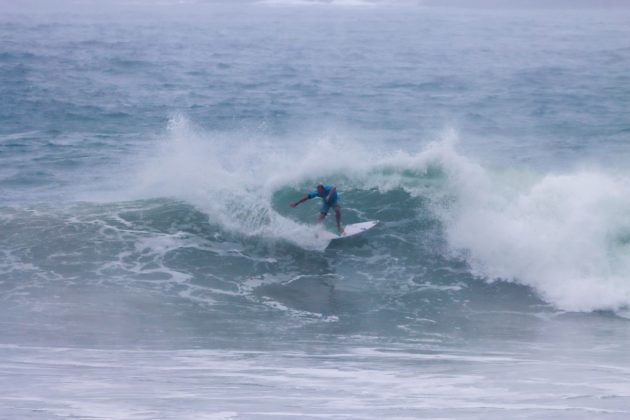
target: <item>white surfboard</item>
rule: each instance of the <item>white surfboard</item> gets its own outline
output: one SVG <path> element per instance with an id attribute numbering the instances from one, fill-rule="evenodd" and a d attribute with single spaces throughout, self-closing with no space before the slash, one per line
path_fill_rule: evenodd
<path id="1" fill-rule="evenodd" d="M 359 234 L 368 230 L 375 226 L 379 221 L 366 221 L 368 222 L 363 222 L 344 226 L 344 234 L 338 234 L 327 231 L 318 232 L 318 238 L 328 240 L 332 240 L 341 239 Z"/>

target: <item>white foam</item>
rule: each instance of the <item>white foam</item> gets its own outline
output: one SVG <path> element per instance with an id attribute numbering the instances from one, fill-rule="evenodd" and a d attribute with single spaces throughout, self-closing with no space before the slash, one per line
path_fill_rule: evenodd
<path id="1" fill-rule="evenodd" d="M 193 126 L 182 115 L 172 118 L 165 140 L 146 161 L 139 165 L 137 183 L 128 191 L 130 198 L 172 196 L 192 203 L 207 214 L 211 221 L 226 229 L 247 235 L 288 240 L 308 249 L 322 249 L 328 244 L 317 240 L 313 228 L 280 214 L 271 200 L 277 191 L 291 186 L 301 188 L 322 179 L 345 179 L 345 188 L 389 190 L 402 188 L 412 195 L 430 198 L 435 214 L 443 223 L 450 249 L 466 257 L 475 273 L 490 280 L 499 278 L 531 286 L 547 301 L 564 310 L 590 311 L 600 309 L 620 310 L 630 305 L 630 180 L 625 174 L 612 174 L 600 169 L 579 170 L 563 173 L 538 173 L 524 169 L 490 169 L 456 152 L 457 136 L 454 131 L 446 131 L 440 139 L 417 151 L 391 150 L 385 145 L 341 131 L 325 132 L 317 136 L 279 139 L 251 133 L 208 133 Z"/>
<path id="2" fill-rule="evenodd" d="M 452 177 L 452 186 L 456 191 L 457 200 L 443 213 L 449 242 L 453 248 L 466 250 L 468 259 L 477 274 L 493 279 L 498 278 L 517 281 L 533 287 L 548 301 L 565 310 L 589 311 L 599 309 L 620 309 L 630 304 L 630 242 L 626 232 L 630 232 L 630 190 L 628 180 L 602 171 L 584 170 L 566 174 L 544 174 L 524 187 L 509 188 L 509 181 L 479 168 L 475 176 L 466 175 L 465 179 L 458 174 Z"/>
<path id="3" fill-rule="evenodd" d="M 390 176 L 381 170 L 377 176 L 366 178 L 363 184 L 383 190 L 401 187 L 413 195 L 422 195 L 431 198 L 435 212 L 443 222 L 450 247 L 455 252 L 466 257 L 475 273 L 489 280 L 500 279 L 518 282 L 532 287 L 545 299 L 560 309 L 574 311 L 623 310 L 630 305 L 630 176 L 598 169 L 580 169 L 563 174 L 537 173 L 527 170 L 491 170 L 456 152 L 457 134 L 447 130 L 442 140 L 430 144 L 418 153 L 397 152 L 373 162 L 374 168 L 397 168 Z M 426 175 L 433 167 L 443 171 L 446 182 L 435 185 L 417 182 L 403 171 L 411 171 L 419 176 Z"/>
<path id="4" fill-rule="evenodd" d="M 194 127 L 182 115 L 171 119 L 168 136 L 150 158 L 140 164 L 135 184 L 126 191 L 134 198 L 143 197 L 170 196 L 183 199 L 194 204 L 208 215 L 212 223 L 217 223 L 229 230 L 248 235 L 290 240 L 306 248 L 323 250 L 329 242 L 317 239 L 315 225 L 306 226 L 282 215 L 273 209 L 271 199 L 276 189 L 310 180 L 313 184 L 319 175 L 351 168 L 360 153 L 365 154 L 361 149 L 348 150 L 352 145 L 345 147 L 329 137 L 315 138 L 306 144 L 302 143 L 293 147 L 284 143 L 281 148 L 265 137 L 247 138 L 246 134 L 236 139 L 229 135 L 218 133 L 205 133 Z"/>

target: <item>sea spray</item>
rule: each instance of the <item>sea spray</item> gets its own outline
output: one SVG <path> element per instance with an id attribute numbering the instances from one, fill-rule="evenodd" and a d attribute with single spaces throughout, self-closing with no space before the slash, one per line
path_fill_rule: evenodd
<path id="1" fill-rule="evenodd" d="M 274 197 L 304 194 L 319 180 L 339 184 L 343 204 L 344 191 L 355 191 L 355 195 L 375 189 L 381 194 L 396 190 L 427 199 L 434 218 L 440 222 L 451 253 L 466 258 L 474 274 L 488 281 L 503 280 L 518 282 L 531 287 L 543 298 L 560 309 L 582 311 L 625 308 L 630 302 L 630 246 L 623 235 L 630 230 L 630 192 L 625 178 L 602 170 L 579 170 L 563 174 L 547 174 L 516 167 L 507 170 L 483 165 L 457 152 L 458 134 L 452 129 L 445 130 L 438 140 L 426 143 L 416 151 L 363 146 L 351 135 L 315 135 L 297 140 L 261 137 L 243 138 L 241 133 L 207 133 L 180 115 L 171 120 L 167 134 L 155 153 L 142 164 L 136 177 L 140 181 L 132 188 L 137 197 L 170 196 L 190 202 L 206 213 L 211 221 L 226 229 L 250 236 L 258 236 L 289 241 L 305 248 L 322 250 L 325 245 L 315 240 L 310 216 L 305 220 L 285 208 L 287 203 L 277 201 Z"/>
<path id="2" fill-rule="evenodd" d="M 630 228 L 630 193 L 627 182 L 603 172 L 577 172 L 563 175 L 543 174 L 536 183 L 512 196 L 500 195 L 501 185 L 469 195 L 469 200 L 459 202 L 447 214 L 446 230 L 449 242 L 453 248 L 467 250 L 469 263 L 476 273 L 489 279 L 500 279 L 516 281 L 532 287 L 545 299 L 559 308 L 567 310 L 588 311 L 599 309 L 622 309 L 630 303 L 630 248 L 627 241 L 620 240 L 620 235 Z"/>

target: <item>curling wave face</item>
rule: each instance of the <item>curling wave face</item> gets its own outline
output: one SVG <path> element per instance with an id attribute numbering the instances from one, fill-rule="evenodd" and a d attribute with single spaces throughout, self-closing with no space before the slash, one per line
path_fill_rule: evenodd
<path id="1" fill-rule="evenodd" d="M 629 216 L 630 204 L 627 178 L 622 174 L 592 169 L 561 173 L 543 173 L 520 167 L 487 167 L 457 152 L 457 134 L 450 129 L 417 151 L 394 150 L 375 143 L 352 141 L 352 133 L 334 133 L 299 139 L 243 138 L 243 133 L 208 132 L 196 127 L 181 115 L 172 118 L 165 136 L 149 155 L 129 166 L 132 173 L 120 173 L 120 179 L 136 178 L 134 185 L 120 185 L 108 197 L 110 204 L 78 206 L 100 230 L 90 229 L 113 248 L 123 248 L 97 262 L 98 251 L 83 259 L 85 268 L 94 264 L 96 273 L 105 273 L 110 266 L 124 267 L 124 261 L 133 261 L 125 268 L 132 277 L 150 277 L 156 270 L 185 289 L 194 281 L 197 261 L 177 269 L 168 266 L 173 256 L 191 247 L 190 241 L 212 250 L 226 234 L 240 245 L 234 245 L 236 255 L 253 246 L 247 264 L 254 276 L 269 276 L 259 261 L 275 260 L 277 249 L 322 253 L 329 243 L 316 240 L 313 223 L 319 206 L 310 201 L 294 211 L 286 205 L 322 179 L 338 184 L 345 224 L 376 218 L 382 222 L 374 232 L 359 240 L 372 251 L 362 260 L 356 256 L 357 267 L 369 267 L 376 254 L 388 259 L 387 270 L 365 271 L 369 279 L 396 284 L 412 277 L 427 281 L 425 264 L 461 270 L 462 261 L 466 265 L 461 283 L 507 281 L 531 287 L 538 296 L 558 309 L 574 311 L 612 310 L 623 311 L 630 302 Z M 35 208 L 21 211 L 3 210 L 4 229 L 17 230 L 32 213 L 41 211 Z M 59 209 L 56 223 L 85 225 L 78 216 Z M 298 276 L 311 270 L 294 260 L 285 274 Z M 231 270 L 219 263 L 210 269 L 211 276 L 222 279 Z M 124 215 L 137 213 L 148 216 L 147 226 L 126 219 Z M 34 247 L 35 236 L 22 235 L 24 248 Z M 9 250 L 9 269 L 15 269 L 15 255 Z M 24 267 L 36 264 L 35 259 L 20 262 Z M 63 264 L 74 264 L 71 251 Z M 140 263 L 144 258 L 155 259 L 153 265 Z M 154 232 L 152 224 L 162 225 Z M 81 198 L 91 202 L 89 194 Z"/>

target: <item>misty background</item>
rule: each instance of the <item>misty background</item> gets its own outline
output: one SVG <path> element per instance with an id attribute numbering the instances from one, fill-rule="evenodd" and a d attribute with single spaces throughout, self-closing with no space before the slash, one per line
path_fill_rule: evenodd
<path id="1" fill-rule="evenodd" d="M 177 8 L 185 9 L 213 5 L 229 5 L 233 6 L 257 4 L 275 6 L 327 6 L 350 7 L 423 7 L 438 8 L 443 7 L 472 9 L 479 8 L 508 9 L 528 8 L 543 9 L 604 9 L 609 8 L 626 9 L 630 8 L 630 2 L 622 0 L 158 0 L 154 1 L 148 0 L 65 0 L 52 2 L 45 0 L 24 0 L 20 1 L 0 0 L 0 19 L 2 14 L 17 12 L 37 13 L 46 12 L 96 12 L 108 10 L 120 10 L 149 9 L 155 11 L 166 8 L 170 10 Z"/>

